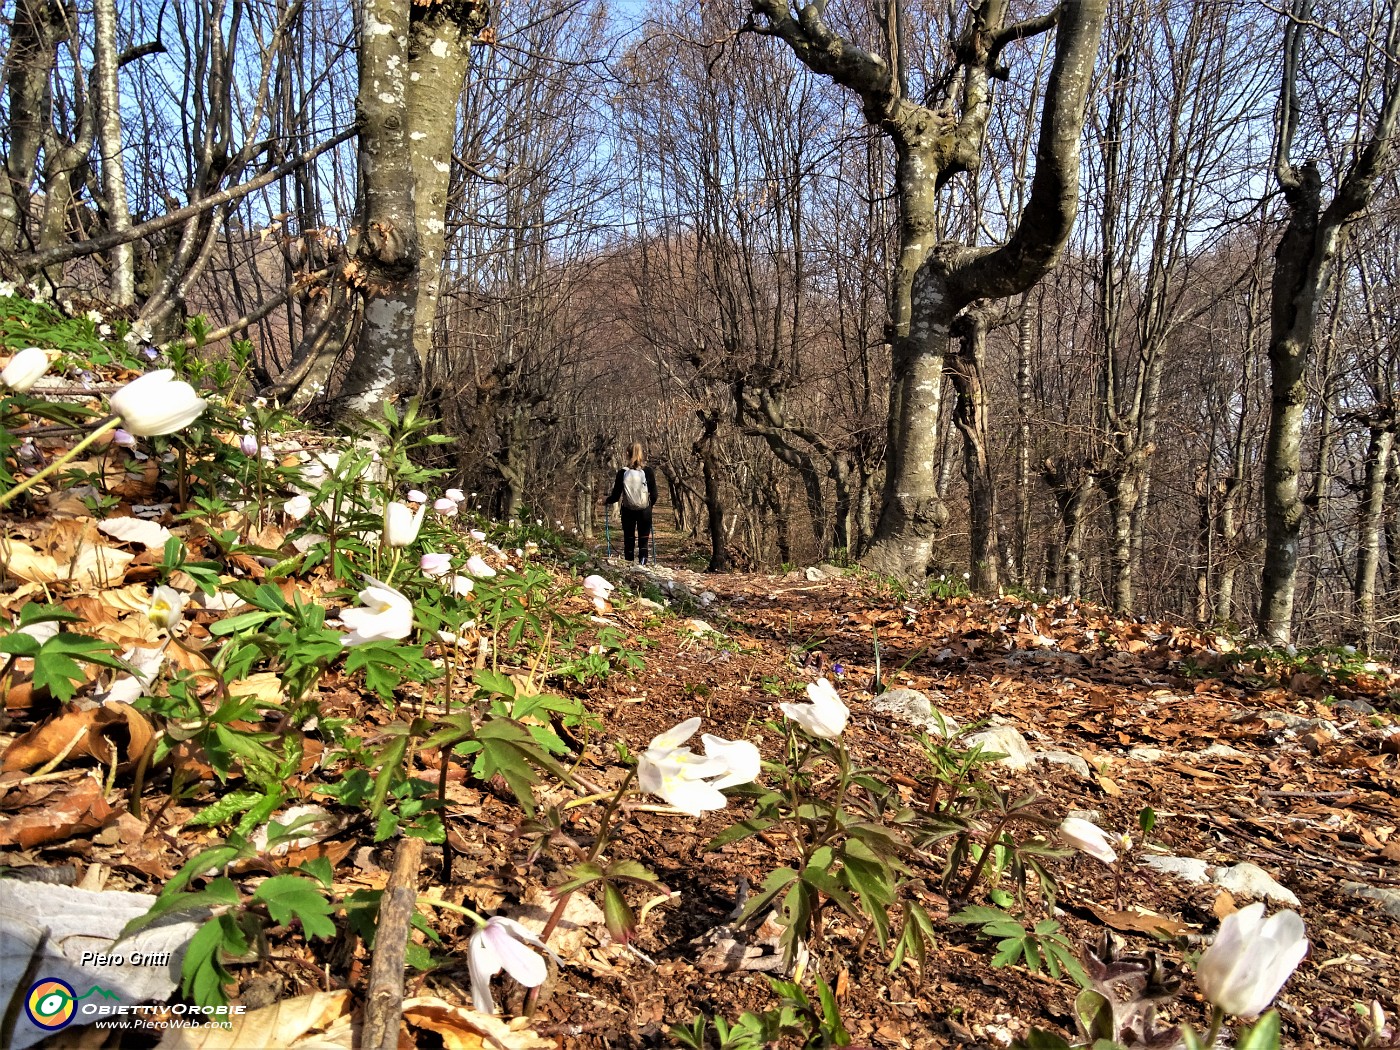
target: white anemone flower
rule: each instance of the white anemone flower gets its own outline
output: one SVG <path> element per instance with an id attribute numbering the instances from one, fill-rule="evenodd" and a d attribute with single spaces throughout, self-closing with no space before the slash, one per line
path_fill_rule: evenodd
<path id="1" fill-rule="evenodd" d="M 445 496 L 455 502 L 460 504 L 466 500 L 466 494 L 459 488 L 450 488 L 445 491 Z"/>
<path id="2" fill-rule="evenodd" d="M 470 937 L 468 956 L 471 989 L 474 1009 L 489 1015 L 495 1013 L 495 1004 L 490 991 L 490 979 L 503 970 L 521 985 L 532 988 L 543 984 L 549 973 L 544 960 L 533 948 L 555 955 L 534 933 L 517 921 L 496 915 L 490 919 Z"/>
<path id="3" fill-rule="evenodd" d="M 615 585 L 601 576 L 594 574 L 585 578 L 582 585 L 583 589 L 591 598 L 598 612 L 607 612 L 611 591 L 615 589 Z"/>
<path id="4" fill-rule="evenodd" d="M 433 504 L 433 508 L 435 512 L 444 517 L 455 517 L 459 512 L 458 503 L 445 496 L 437 499 Z"/>
<path id="5" fill-rule="evenodd" d="M 796 723 L 809 735 L 824 739 L 837 739 L 843 732 L 849 717 L 849 711 L 830 682 L 824 677 L 805 687 L 811 702 L 807 704 L 785 702 L 778 705 L 783 714 Z"/>
<path id="6" fill-rule="evenodd" d="M 685 743 L 698 729 L 702 720 L 697 715 L 653 738 L 648 747 L 638 757 L 638 781 L 642 790 L 660 797 L 673 807 L 693 816 L 701 816 L 705 811 L 722 809 L 728 804 L 721 788 L 752 781 L 759 773 L 761 761 L 757 747 L 749 741 L 731 741 L 708 734 L 701 736 L 706 750 L 704 756 L 695 755 Z"/>
<path id="7" fill-rule="evenodd" d="M 412 632 L 414 610 L 410 600 L 394 588 L 370 577 L 364 577 L 368 585 L 358 593 L 359 600 L 365 604 L 361 607 L 347 608 L 341 612 L 340 619 L 350 632 L 342 638 L 342 644 L 349 646 L 377 640 L 397 640 L 405 638 Z"/>
<path id="8" fill-rule="evenodd" d="M 420 559 L 420 569 L 424 575 L 434 579 L 440 579 L 451 573 L 452 567 L 452 560 L 451 555 L 444 553 L 424 553 Z"/>
<path id="9" fill-rule="evenodd" d="M 13 355 L 9 362 L 0 373 L 0 382 L 13 391 L 20 393 L 28 391 L 46 374 L 50 365 L 48 351 L 39 347 L 28 347 Z"/>
<path id="10" fill-rule="evenodd" d="M 474 582 L 471 577 L 459 574 L 455 574 L 452 578 L 451 585 L 451 593 L 457 597 L 464 597 L 472 592 L 474 588 Z"/>
<path id="11" fill-rule="evenodd" d="M 1058 830 L 1061 837 L 1070 846 L 1103 863 L 1111 865 L 1116 862 L 1117 856 L 1106 833 L 1091 821 L 1076 817 L 1068 817 L 1061 824 Z"/>
<path id="12" fill-rule="evenodd" d="M 195 421 L 205 409 L 206 401 L 198 395 L 189 383 L 175 379 L 173 369 L 160 369 L 146 374 L 127 384 L 109 398 L 112 412 L 121 417 L 125 429 L 138 436 L 159 436 L 177 432 Z"/>
<path id="13" fill-rule="evenodd" d="M 416 513 L 405 503 L 395 501 L 389 504 L 386 509 L 384 522 L 385 526 L 384 537 L 390 547 L 404 547 L 412 544 L 417 537 L 427 506 L 420 504 Z"/>
<path id="14" fill-rule="evenodd" d="M 406 498 L 409 502 L 418 503 L 425 503 L 429 500 L 427 494 L 421 490 L 415 489 L 411 489 L 406 493 Z"/>
<path id="15" fill-rule="evenodd" d="M 171 632 L 182 621 L 187 595 L 169 586 L 161 585 L 153 589 L 152 600 L 147 611 L 147 619 L 155 627 Z"/>
<path id="16" fill-rule="evenodd" d="M 1265 905 L 1260 901 L 1225 916 L 1213 943 L 1200 958 L 1196 976 L 1197 982 L 1206 998 L 1227 1014 L 1248 1019 L 1256 1017 L 1268 1008 L 1303 959 L 1309 947 L 1301 917 L 1295 911 L 1285 910 L 1265 919 Z"/>
<path id="17" fill-rule="evenodd" d="M 465 566 L 468 573 L 473 576 L 484 578 L 494 577 L 498 573 L 479 555 L 472 555 L 468 560 Z"/>

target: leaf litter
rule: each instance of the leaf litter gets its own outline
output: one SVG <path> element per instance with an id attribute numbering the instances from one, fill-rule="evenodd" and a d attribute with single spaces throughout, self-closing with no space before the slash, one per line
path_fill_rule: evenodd
<path id="1" fill-rule="evenodd" d="M 774 744 L 758 727 L 819 674 L 833 676 L 854 713 L 846 738 L 857 756 L 916 786 L 920 759 L 907 727 L 871 710 L 877 687 L 919 689 L 940 714 L 965 727 L 990 720 L 1022 734 L 1035 759 L 1024 770 L 996 769 L 991 778 L 1009 789 L 1036 791 L 1057 813 L 1089 812 L 1102 827 L 1135 835 L 1145 807 L 1156 813 L 1156 829 L 1123 866 L 1122 881 L 1081 857 L 1061 876 L 1059 916 L 1073 944 L 1092 945 L 1110 931 L 1136 951 L 1195 945 L 1235 903 L 1231 891 L 1165 876 L 1141 862 L 1151 855 L 1195 858 L 1220 871 L 1250 861 L 1297 895 L 1313 950 L 1278 1002 L 1288 1039 L 1317 1046 L 1354 1046 L 1358 1002 L 1397 1008 L 1399 907 L 1386 891 L 1400 888 L 1400 736 L 1393 731 L 1400 681 L 1391 667 L 1302 664 L 1190 626 L 1127 620 L 1081 601 L 954 597 L 917 601 L 878 583 L 834 573 L 820 583 L 761 575 L 704 576 L 673 569 L 653 579 L 716 595 L 699 620 L 671 616 L 615 592 L 612 622 L 646 652 L 644 666 L 589 689 L 551 681 L 582 699 L 606 729 L 599 739 L 573 737 L 570 761 L 603 791 L 621 781 L 612 738 L 635 750 L 679 719 L 701 712 L 713 733 Z M 613 943 L 600 922 L 566 924 L 577 945 L 552 976 L 527 1027 L 471 1015 L 464 957 L 471 924 L 436 918 L 437 944 L 414 936 L 442 965 L 409 978 L 404 1045 L 626 1047 L 669 1046 L 664 1031 L 699 1014 L 730 1017 L 773 1005 L 762 967 L 718 968 L 709 949 L 749 887 L 761 884 L 780 856 L 763 836 L 704 855 L 703 844 L 732 817 L 680 820 L 660 807 L 634 806 L 614 852 L 641 860 L 661 878 L 631 946 Z M 3 739 L 0 839 L 9 873 L 31 879 L 48 870 L 103 874 L 106 888 L 152 893 L 218 835 L 197 818 L 224 791 L 239 789 L 236 772 L 222 789 L 203 750 L 186 739 L 167 756 L 167 780 L 133 776 L 155 733 L 147 718 L 125 704 L 63 706 L 25 694 Z M 827 940 L 845 962 L 836 986 L 843 1018 L 856 1042 L 881 1047 L 988 1045 L 1033 1026 L 1072 1029 L 1073 985 L 1016 967 L 990 968 L 990 952 L 967 928 L 941 923 L 922 969 L 888 969 L 852 924 L 835 920 Z M 171 1042 L 169 1046 L 351 1046 L 370 954 L 339 920 L 340 932 L 328 949 L 299 936 L 294 924 L 276 926 L 264 961 L 229 963 L 237 1000 L 260 1005 L 242 1017 L 235 1041 Z M 143 622 L 142 551 L 162 536 L 127 516 L 98 529 L 74 520 L 43 540 L 6 538 L 0 552 L 15 587 L 0 603 L 13 614 L 44 586 L 59 585 L 63 605 L 90 620 L 92 634 L 126 647 L 157 642 Z M 430 751 L 418 756 L 420 776 L 446 778 L 448 842 L 457 856 L 450 881 L 426 892 L 487 911 L 539 895 L 559 874 L 522 836 L 521 816 L 506 785 L 472 779 L 458 763 L 443 772 Z M 279 733 L 302 735 L 302 760 L 286 779 L 286 797 L 336 811 L 280 857 L 263 855 L 226 866 L 230 878 L 258 881 L 313 860 L 327 864 L 336 896 L 383 889 L 391 859 L 369 823 L 326 788 L 313 727 L 280 726 Z M 380 701 L 334 670 L 318 683 L 322 718 L 347 718 L 372 742 L 390 722 Z M 232 696 L 285 700 L 279 675 L 260 671 L 230 686 Z M 554 835 L 585 841 L 596 828 L 582 810 L 571 810 Z M 321 582 L 281 579 L 283 595 L 321 602 Z M 231 576 L 258 579 L 264 566 L 249 557 L 223 566 Z M 194 645 L 225 612 L 217 609 L 195 613 Z M 17 658 L 8 691 L 23 695 L 31 665 Z M 171 645 L 165 655 L 196 672 L 201 659 Z M 169 768 L 191 789 L 179 799 L 169 798 Z M 1186 998 L 1186 1020 L 1201 1019 L 1199 1000 Z M 259 537 L 272 550 L 285 543 L 276 529 Z"/>

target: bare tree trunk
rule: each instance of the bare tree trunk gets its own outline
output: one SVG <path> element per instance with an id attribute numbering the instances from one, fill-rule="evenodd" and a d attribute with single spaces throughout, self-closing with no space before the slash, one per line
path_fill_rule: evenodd
<path id="1" fill-rule="evenodd" d="M 903 24 L 903 6 L 896 2 L 878 16 L 884 44 L 879 54 L 841 36 L 823 20 L 823 7 L 807 4 L 796 13 L 784 0 L 750 0 L 756 30 L 782 39 L 802 62 L 859 95 L 867 122 L 891 138 L 896 158 L 895 192 L 899 203 L 899 247 L 889 291 L 887 336 L 892 362 L 884 500 L 873 540 L 862 561 L 875 571 L 918 577 L 926 571 L 936 530 L 947 517 L 934 486 L 943 365 L 953 318 L 973 300 L 1004 298 L 1027 290 L 1056 263 L 1077 212 L 1079 147 L 1085 104 L 1104 16 L 1104 0 L 1065 0 L 1054 15 L 1008 25 L 1008 0 L 971 4 L 949 51 L 956 63 L 946 71 L 948 84 L 958 84 L 954 102 L 939 112 L 911 100 L 906 93 L 910 41 Z M 1056 24 L 1055 55 L 1045 92 L 1034 177 L 1025 207 L 1006 242 L 996 248 L 968 249 L 939 244 L 938 190 L 952 174 L 977 171 L 992 105 L 991 78 L 1000 74 L 1000 54 L 1005 44 L 1046 30 Z"/>
<path id="2" fill-rule="evenodd" d="M 132 226 L 128 204 L 122 145 L 122 128 L 117 73 L 116 0 L 94 0 L 95 97 L 99 115 L 98 140 L 100 148 L 103 201 L 107 214 L 107 228 L 114 233 L 126 233 Z M 130 241 L 124 241 L 112 249 L 109 258 L 110 273 L 109 284 L 112 302 L 121 306 L 131 305 L 135 299 L 134 249 Z"/>
<path id="3" fill-rule="evenodd" d="M 1016 446 L 1016 529 L 1014 547 L 1015 579 L 1027 587 L 1033 583 L 1028 564 L 1031 522 L 1031 502 L 1030 498 L 1031 476 L 1030 460 L 1031 429 L 1031 327 L 1034 310 L 1028 295 L 1023 299 L 1019 320 L 1017 349 L 1017 423 Z"/>
<path id="4" fill-rule="evenodd" d="M 1319 303 L 1325 298 L 1335 273 L 1336 262 L 1354 223 L 1364 214 L 1391 153 L 1400 104 L 1400 80 L 1387 68 L 1380 111 L 1370 133 L 1357 149 L 1330 203 L 1323 206 L 1321 176 L 1315 161 L 1295 168 L 1290 157 L 1299 114 L 1297 84 L 1305 33 L 1310 30 L 1311 0 L 1293 0 L 1286 28 L 1275 174 L 1288 206 L 1288 220 L 1275 254 L 1269 359 L 1272 395 L 1264 474 L 1264 499 L 1267 538 L 1257 627 L 1267 640 L 1282 645 L 1291 639 L 1303 505 L 1300 496 L 1302 429 L 1307 399 L 1305 377 Z M 1386 29 L 1386 54 L 1393 54 L 1400 39 L 1400 10 L 1391 2 Z"/>
<path id="5" fill-rule="evenodd" d="M 719 467 L 715 447 L 719 418 L 717 410 L 708 414 L 699 410 L 698 414 L 703 428 L 702 436 L 696 441 L 693 450 L 701 460 L 704 483 L 704 491 L 711 550 L 707 571 L 717 573 L 730 571 L 732 563 L 726 547 L 725 515 L 719 478 Z"/>
<path id="6" fill-rule="evenodd" d="M 1082 593 L 1083 541 L 1089 499 L 1096 485 L 1096 477 L 1088 465 L 1063 456 L 1046 459 L 1041 475 L 1053 494 L 1059 519 L 1059 537 L 1050 549 L 1047 564 L 1048 585 L 1061 594 L 1077 598 Z"/>
<path id="7" fill-rule="evenodd" d="M 1383 515 L 1383 531 L 1386 549 L 1386 563 L 1388 583 L 1387 592 L 1393 597 L 1400 597 L 1400 508 L 1396 507 L 1397 500 L 1391 500 Z M 1386 472 L 1386 490 L 1392 492 L 1400 491 L 1400 454 L 1393 450 Z"/>
<path id="8" fill-rule="evenodd" d="M 486 4 L 456 3 L 450 4 L 414 5 L 408 48 L 410 69 L 406 104 L 408 120 L 412 129 L 407 142 L 414 183 L 414 204 L 419 253 L 419 275 L 413 319 L 413 344 L 421 368 L 426 369 L 433 345 L 446 241 L 445 219 L 451 167 L 456 141 L 458 108 L 470 60 L 471 39 L 487 25 L 489 9 Z"/>
<path id="9" fill-rule="evenodd" d="M 0 251 L 13 252 L 21 247 L 31 212 L 32 190 L 39 154 L 49 122 L 48 97 L 50 76 L 55 66 L 57 45 L 65 38 L 68 14 L 60 0 L 18 0 L 10 30 L 11 35 L 8 62 L 9 143 L 5 159 L 4 183 L 0 185 Z"/>
<path id="10" fill-rule="evenodd" d="M 996 485 L 988 453 L 988 428 L 986 398 L 982 375 L 987 329 L 986 321 L 974 308 L 963 314 L 958 323 L 959 349 L 949 362 L 948 371 L 958 396 L 952 419 L 963 440 L 963 474 L 968 486 L 970 515 L 970 581 L 974 591 L 994 594 L 1000 586 L 998 550 Z"/>
<path id="11" fill-rule="evenodd" d="M 416 394 L 422 373 L 414 346 L 415 308 L 418 296 L 420 247 L 415 210 L 415 182 L 410 157 L 408 96 L 410 5 L 399 0 L 363 0 L 359 54 L 360 172 L 363 206 L 357 267 L 364 291 L 364 309 L 357 349 L 342 390 L 340 415 L 367 415 L 389 397 Z"/>
<path id="12" fill-rule="evenodd" d="M 1210 581 L 1214 558 L 1213 537 L 1215 510 L 1212 495 L 1213 481 L 1208 470 L 1203 467 L 1197 470 L 1194 482 L 1194 492 L 1197 504 L 1197 523 L 1193 545 L 1195 605 L 1195 620 L 1199 623 L 1207 622 L 1210 614 Z"/>
<path id="13" fill-rule="evenodd" d="M 1358 516 L 1359 537 L 1354 585 L 1355 613 L 1357 620 L 1357 641 L 1367 651 L 1374 647 L 1376 636 L 1376 598 L 1378 567 L 1380 562 L 1382 535 L 1382 516 L 1386 491 L 1386 476 L 1396 433 L 1391 428 L 1372 426 L 1365 462 L 1365 476 Z"/>

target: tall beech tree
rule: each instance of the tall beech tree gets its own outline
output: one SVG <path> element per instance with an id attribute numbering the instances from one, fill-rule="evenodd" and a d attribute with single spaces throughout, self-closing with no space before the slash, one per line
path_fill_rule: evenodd
<path id="1" fill-rule="evenodd" d="M 448 185 L 458 109 L 473 37 L 487 26 L 490 8 L 484 3 L 364 0 L 359 42 L 360 188 L 361 208 L 357 248 L 349 279 L 360 292 L 360 302 L 348 301 L 346 310 L 360 306 L 359 340 L 336 407 L 340 415 L 366 414 L 387 397 L 417 393 L 431 344 L 441 281 Z M 338 346 L 321 346 L 322 368 L 310 372 L 312 392 L 323 385 Z"/>
<path id="2" fill-rule="evenodd" d="M 802 62 L 858 94 L 866 120 L 889 138 L 896 153 L 895 193 L 899 203 L 899 243 L 889 295 L 887 336 L 892 356 L 889 438 L 883 503 L 873 542 L 863 561 L 873 569 L 905 575 L 922 575 L 929 560 L 935 532 L 946 514 L 936 490 L 936 463 L 944 360 L 957 314 L 976 300 L 1004 298 L 1025 291 L 1056 264 L 1078 209 L 1079 138 L 1105 11 L 1105 0 L 1068 0 L 1046 13 L 1019 21 L 1009 21 L 1009 0 L 994 0 L 961 6 L 946 43 L 951 62 L 915 95 L 910 90 L 911 49 L 915 46 L 902 0 L 891 0 L 878 14 L 880 45 L 870 49 L 841 34 L 826 17 L 826 0 L 793 7 L 783 0 L 751 0 L 750 30 L 783 40 Z M 939 191 L 960 173 L 976 174 L 993 105 L 992 82 L 1010 75 L 1000 60 L 1008 44 L 1056 28 L 1055 56 L 1044 95 L 1033 183 L 1022 212 L 1001 244 L 982 248 L 942 241 Z"/>
<path id="3" fill-rule="evenodd" d="M 1316 319 L 1327 298 L 1352 226 L 1364 215 L 1390 160 L 1400 109 L 1400 66 L 1395 58 L 1400 41 L 1400 0 L 1373 9 L 1369 26 L 1357 36 L 1370 45 L 1353 80 L 1355 136 L 1339 171 L 1331 200 L 1324 203 L 1323 174 L 1318 160 L 1293 161 L 1301 113 L 1299 83 L 1304 74 L 1309 42 L 1317 31 L 1312 0 L 1293 0 L 1286 14 L 1274 174 L 1287 209 L 1287 220 L 1275 253 L 1268 357 L 1271 374 L 1271 410 L 1264 466 L 1266 537 L 1258 626 L 1259 632 L 1276 645 L 1290 642 L 1304 504 L 1300 489 L 1304 418 L 1308 399 L 1305 381 Z M 1318 83 L 1309 73 L 1305 82 Z"/>

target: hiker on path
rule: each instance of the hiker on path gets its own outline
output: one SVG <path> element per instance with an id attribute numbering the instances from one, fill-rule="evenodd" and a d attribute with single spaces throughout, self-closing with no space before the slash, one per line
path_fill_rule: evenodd
<path id="1" fill-rule="evenodd" d="M 637 564 L 647 565 L 652 531 L 652 508 L 657 501 L 658 491 L 653 469 L 646 465 L 642 444 L 635 442 L 629 447 L 626 467 L 618 471 L 613 489 L 604 504 L 620 503 L 625 559 L 633 561 L 635 551 Z"/>

